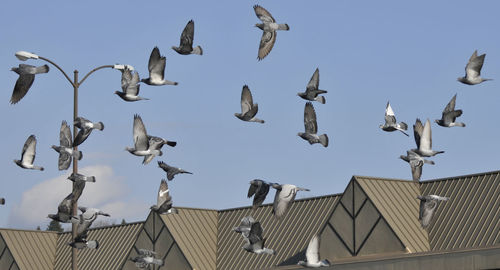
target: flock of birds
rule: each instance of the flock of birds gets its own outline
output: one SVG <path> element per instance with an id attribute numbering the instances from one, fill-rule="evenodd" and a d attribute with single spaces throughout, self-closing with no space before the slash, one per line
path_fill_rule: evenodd
<path id="1" fill-rule="evenodd" d="M 87 239 L 88 230 L 99 215 L 111 216 L 96 208 L 78 207 L 81 213 L 77 216 L 72 216 L 72 210 L 82 193 L 87 182 L 96 182 L 96 177 L 73 173 L 67 178 L 74 183 L 72 192 L 65 197 L 58 206 L 57 213 L 47 215 L 51 219 L 64 223 L 72 223 L 77 225 L 77 235 L 69 245 L 79 249 L 85 248 L 98 249 L 99 242 Z M 155 47 L 151 53 L 148 64 L 149 78 L 140 79 L 138 72 L 128 65 L 116 65 L 112 68 L 122 71 L 121 90 L 114 93 L 125 101 L 132 102 L 149 99 L 139 96 L 140 82 L 151 86 L 178 85 L 178 82 L 165 79 L 166 58 L 160 54 L 159 48 Z M 63 120 L 60 130 L 60 143 L 51 147 L 59 153 L 58 170 L 67 170 L 74 159 L 82 160 L 83 154 L 75 148 L 87 140 L 93 130 L 104 130 L 104 124 L 100 122 L 93 122 L 82 117 L 77 117 L 72 124 L 80 130 L 74 140 L 67 122 Z M 256 179 L 251 181 L 247 196 L 253 198 L 253 210 L 262 205 L 271 187 L 276 190 L 272 212 L 279 221 L 284 216 L 294 200 L 298 191 L 310 190 L 290 184 L 279 184 Z M 318 128 L 315 111 L 312 102 L 327 103 L 323 95 L 328 91 L 319 89 L 319 69 L 316 69 L 306 87 L 306 91 L 296 94 L 301 98 L 306 100 L 304 111 L 304 120 L 305 132 L 299 132 L 298 136 L 312 144 L 318 143 L 327 148 L 329 141 L 327 134 L 318 135 Z M 418 118 L 413 126 L 416 148 L 408 150 L 406 156 L 399 157 L 410 164 L 413 181 L 419 183 L 424 163 L 436 164 L 432 161 L 424 159 L 445 152 L 432 150 L 432 139 L 431 124 L 428 119 L 424 125 Z M 126 147 L 127 151 L 134 155 L 143 157 L 143 165 L 149 164 L 156 156 L 163 156 L 162 148 L 165 144 L 174 148 L 178 143 L 148 134 L 141 117 L 136 113 L 133 120 L 133 135 L 134 147 Z M 270 13 L 260 5 L 255 5 L 253 10 L 262 23 L 254 25 L 263 31 L 258 50 L 258 60 L 264 59 L 273 48 L 278 30 L 288 31 L 290 27 L 286 24 L 278 24 Z M 234 232 L 241 234 L 245 242 L 243 249 L 251 253 L 272 255 L 277 252 L 266 247 L 261 224 L 251 216 L 242 217 L 240 225 L 234 228 Z M 49 72 L 49 67 L 45 65 L 39 67 L 23 64 L 11 69 L 19 75 L 11 99 L 12 104 L 19 102 L 26 94 L 33 83 L 36 75 Z M 261 119 L 255 117 L 258 112 L 258 104 L 254 103 L 249 87 L 244 84 L 241 95 L 241 113 L 234 114 L 238 119 L 249 122 L 266 123 Z M 480 73 L 486 54 L 478 56 L 476 50 L 469 60 L 465 69 L 466 75 L 457 79 L 464 84 L 473 85 L 489 80 L 480 77 Z M 199 46 L 193 47 L 194 33 L 194 20 L 189 20 L 182 33 L 179 46 L 172 46 L 173 50 L 182 55 L 196 54 L 203 55 L 203 49 Z M 450 198 L 434 195 L 418 196 L 420 203 L 419 221 L 424 228 L 428 227 L 439 201 L 445 201 Z M 23 146 L 21 160 L 13 160 L 21 168 L 44 171 L 43 167 L 34 165 L 37 141 L 35 135 L 30 135 Z M 157 196 L 157 203 L 150 208 L 159 214 L 174 214 L 179 212 L 173 207 L 173 202 L 169 192 L 167 181 L 162 178 Z M 320 260 L 319 250 L 320 238 L 316 234 L 310 241 L 305 254 L 307 260 L 297 263 L 307 267 L 318 267 L 331 265 L 327 260 Z M 462 110 L 455 110 L 456 94 L 444 109 L 441 119 L 434 121 L 439 125 L 445 127 L 465 127 L 464 123 L 456 122 L 456 118 L 462 115 Z M 393 110 L 388 101 L 385 112 L 385 123 L 379 127 L 386 132 L 399 131 L 407 136 L 408 124 L 397 121 Z M 141 248 L 136 257 L 130 258 L 139 269 L 147 268 L 150 264 L 163 265 L 163 260 L 154 258 L 155 252 Z M 170 165 L 162 161 L 158 161 L 158 166 L 165 171 L 167 179 L 171 182 L 177 174 L 192 174 L 192 173 Z M 0 197 L 0 205 L 6 201 Z"/>

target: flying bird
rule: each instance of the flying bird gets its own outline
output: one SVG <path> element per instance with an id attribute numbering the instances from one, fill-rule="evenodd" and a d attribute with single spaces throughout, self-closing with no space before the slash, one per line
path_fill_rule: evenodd
<path id="1" fill-rule="evenodd" d="M 298 191 L 310 191 L 309 189 L 298 187 L 294 185 L 288 184 L 284 184 L 282 185 L 278 184 L 274 184 L 271 186 L 277 190 L 275 196 L 273 206 L 273 213 L 277 219 L 281 219 L 284 215 L 294 200 Z"/>
<path id="2" fill-rule="evenodd" d="M 79 206 L 78 208 L 82 213 L 76 217 L 73 216 L 71 219 L 71 223 L 76 224 L 77 224 L 77 235 L 79 235 L 83 234 L 89 229 L 92 224 L 97 218 L 100 215 L 110 217 L 110 215 L 96 208 L 91 208 Z"/>
<path id="3" fill-rule="evenodd" d="M 398 130 L 400 131 L 407 136 L 410 136 L 405 132 L 408 128 L 408 125 L 404 122 L 397 123 L 395 115 L 389 102 L 387 102 L 385 113 L 385 123 L 386 124 L 378 126 L 383 130 L 389 132 L 395 131 Z"/>
<path id="4" fill-rule="evenodd" d="M 5 199 L 4 198 L 0 198 L 0 205 L 4 205 L 5 203 Z"/>
<path id="5" fill-rule="evenodd" d="M 36 74 L 47 73 L 49 72 L 49 66 L 45 65 L 37 67 L 35 66 L 24 64 L 19 64 L 18 68 L 14 67 L 10 69 L 19 75 L 19 77 L 17 80 L 10 100 L 11 104 L 15 104 L 21 100 L 27 93 L 32 85 L 34 81 Z"/>
<path id="6" fill-rule="evenodd" d="M 64 223 L 67 223 L 71 222 L 72 212 L 74 201 L 75 203 L 78 199 L 79 198 L 75 198 L 74 193 L 72 192 L 64 198 L 58 206 L 58 209 L 56 214 L 49 214 L 47 217 L 52 219 L 53 220 Z"/>
<path id="7" fill-rule="evenodd" d="M 81 181 L 88 182 L 96 182 L 95 176 L 86 176 L 82 174 L 76 173 L 72 173 L 67 179 L 71 180 L 73 182 Z"/>
<path id="8" fill-rule="evenodd" d="M 45 169 L 42 167 L 33 165 L 34 159 L 35 161 L 36 149 L 36 145 L 37 141 L 35 135 L 30 135 L 26 141 L 23 147 L 21 156 L 21 160 L 14 160 L 14 163 L 18 165 L 20 167 L 26 169 L 30 169 L 43 171 Z"/>
<path id="9" fill-rule="evenodd" d="M 329 261 L 325 259 L 320 261 L 320 256 L 319 252 L 320 244 L 320 240 L 319 235 L 314 235 L 312 239 L 310 241 L 306 250 L 305 257 L 306 255 L 306 261 L 299 261 L 298 264 L 303 266 L 312 268 L 316 268 L 324 266 L 330 266 L 330 265 Z"/>
<path id="10" fill-rule="evenodd" d="M 290 29 L 288 24 L 278 24 L 272 16 L 267 10 L 262 7 L 258 5 L 254 5 L 254 9 L 256 16 L 263 22 L 254 25 L 263 31 L 263 35 L 262 35 L 259 47 L 258 56 L 258 60 L 262 60 L 269 54 L 273 47 L 276 40 L 276 30 L 283 30 L 287 31 Z"/>
<path id="11" fill-rule="evenodd" d="M 172 147 L 176 147 L 177 142 L 173 141 L 169 141 L 157 136 L 148 135 L 149 148 L 147 148 L 151 151 L 156 151 L 156 150 L 160 151 L 162 147 L 166 144 Z M 143 164 L 147 164 L 156 156 L 154 155 L 149 155 L 144 157 Z"/>
<path id="12" fill-rule="evenodd" d="M 436 151 L 432 150 L 432 139 L 431 124 L 428 118 L 426 122 L 424 127 L 421 122 L 417 117 L 416 123 L 413 126 L 414 132 L 414 136 L 417 147 L 417 149 L 410 150 L 421 156 L 425 157 L 429 157 L 445 152 L 443 151 Z"/>
<path id="13" fill-rule="evenodd" d="M 320 90 L 319 87 L 319 69 L 317 68 L 313 74 L 307 86 L 306 87 L 306 91 L 304 92 L 299 92 L 297 95 L 302 98 L 306 100 L 313 101 L 317 101 L 325 105 L 326 101 L 326 100 L 324 96 L 318 96 L 321 94 L 327 93 L 327 91 L 325 90 Z"/>
<path id="14" fill-rule="evenodd" d="M 52 145 L 52 147 L 55 151 L 59 153 L 58 166 L 58 170 L 64 170 L 68 169 L 71 163 L 71 159 L 72 157 L 76 158 L 81 161 L 82 157 L 82 151 L 76 151 L 72 148 L 73 146 L 71 132 L 69 127 L 66 121 L 62 121 L 60 132 L 60 145 L 58 146 Z"/>
<path id="15" fill-rule="evenodd" d="M 78 237 L 68 244 L 72 247 L 78 249 L 82 249 L 86 248 L 93 249 L 97 249 L 99 246 L 100 245 L 98 241 L 97 240 L 93 240 L 87 241 L 86 238 Z"/>
<path id="16" fill-rule="evenodd" d="M 157 46 L 152 51 L 149 60 L 148 66 L 149 74 L 149 78 L 143 79 L 140 81 L 149 85 L 153 85 L 157 86 L 164 85 L 177 85 L 178 83 L 164 79 L 164 75 L 166 62 L 166 58 L 164 56 L 160 56 L 160 52 Z"/>
<path id="17" fill-rule="evenodd" d="M 235 113 L 234 115 L 238 118 L 244 121 L 253 122 L 263 123 L 266 121 L 256 118 L 255 115 L 257 114 L 258 110 L 258 105 L 256 102 L 254 105 L 252 95 L 247 85 L 244 85 L 242 89 L 241 98 L 241 113 Z"/>
<path id="18" fill-rule="evenodd" d="M 255 219 L 251 216 L 247 216 L 242 218 L 239 226 L 233 228 L 233 231 L 237 233 L 241 233 L 242 237 L 245 239 L 249 237 L 250 232 L 252 224 L 255 223 Z"/>
<path id="19" fill-rule="evenodd" d="M 243 247 L 244 250 L 251 253 L 260 254 L 267 254 L 274 255 L 275 251 L 271 249 L 265 248 L 265 243 L 266 239 L 263 238 L 263 229 L 260 222 L 254 220 L 251 217 L 247 220 L 251 223 L 250 228 L 248 231 L 248 236 L 245 236 L 247 228 L 242 228 L 242 234 L 246 242 L 246 243 Z"/>
<path id="20" fill-rule="evenodd" d="M 404 160 L 410 164 L 412 174 L 412 178 L 415 183 L 419 183 L 422 173 L 422 168 L 424 164 L 425 163 L 433 165 L 436 164 L 432 161 L 425 159 L 421 156 L 413 151 L 409 150 L 406 156 L 402 155 L 401 154 L 400 159 Z"/>
<path id="21" fill-rule="evenodd" d="M 436 195 L 428 195 L 424 196 L 419 196 L 417 197 L 420 201 L 419 222 L 420 221 L 423 228 L 427 228 L 436 210 L 438 203 L 438 201 L 447 201 L 450 199 L 447 197 L 443 197 Z"/>
<path id="22" fill-rule="evenodd" d="M 250 185 L 247 196 L 249 198 L 253 196 L 254 196 L 253 201 L 252 207 L 254 210 L 263 203 L 270 189 L 270 186 L 274 184 L 259 179 L 255 179 L 251 181 L 250 180 Z"/>
<path id="23" fill-rule="evenodd" d="M 491 79 L 480 78 L 480 73 L 484 62 L 485 54 L 483 54 L 479 56 L 477 56 L 477 51 L 476 49 L 470 58 L 465 68 L 465 73 L 466 73 L 464 77 L 459 77 L 457 80 L 465 84 L 469 85 L 473 85 L 478 84 L 484 81 L 493 80 Z"/>
<path id="24" fill-rule="evenodd" d="M 172 213 L 177 214 L 178 210 L 172 207 L 173 202 L 171 197 L 169 193 L 169 189 L 167 183 L 164 179 L 162 179 L 160 185 L 157 197 L 157 204 L 150 207 L 151 210 L 156 212 L 161 215 L 162 214 L 167 214 Z"/>
<path id="25" fill-rule="evenodd" d="M 73 143 L 73 147 L 75 147 L 83 143 L 88 137 L 91 134 L 92 130 L 97 129 L 101 131 L 104 129 L 104 124 L 101 122 L 97 122 L 95 123 L 83 117 L 77 117 L 74 122 L 74 126 L 80 129 L 76 136 Z"/>
<path id="26" fill-rule="evenodd" d="M 176 167 L 170 166 L 162 161 L 158 161 L 158 163 L 159 167 L 165 171 L 167 175 L 167 179 L 170 181 L 174 179 L 175 175 L 180 174 L 192 174 L 192 173 Z"/>
<path id="27" fill-rule="evenodd" d="M 304 117 L 305 133 L 299 131 L 298 136 L 307 141 L 311 144 L 319 143 L 326 147 L 328 146 L 329 140 L 327 134 L 323 134 L 318 136 L 317 133 L 318 128 L 317 123 L 315 110 L 311 102 L 307 102 L 305 106 L 304 113 Z"/>
<path id="28" fill-rule="evenodd" d="M 463 113 L 461 109 L 457 110 L 455 110 L 456 98 L 457 95 L 455 94 L 445 108 L 442 113 L 442 115 L 441 119 L 436 119 L 435 122 L 439 125 L 445 127 L 449 127 L 458 126 L 463 127 L 467 126 L 464 123 L 460 122 L 456 122 L 456 118 L 462 115 L 462 113 Z"/>
<path id="29" fill-rule="evenodd" d="M 132 74 L 132 72 L 129 68 L 125 67 L 125 68 L 121 70 L 122 74 L 121 81 L 121 85 L 122 91 L 115 91 L 115 94 L 119 96 L 122 99 L 126 101 L 131 102 L 142 100 L 149 100 L 148 98 L 144 98 L 139 96 L 138 95 L 140 91 L 140 83 L 139 85 L 140 79 L 138 74 L 135 70 Z"/>
<path id="30" fill-rule="evenodd" d="M 203 49 L 199 46 L 195 46 L 197 47 L 193 48 L 194 32 L 194 21 L 190 20 L 185 27 L 181 35 L 180 39 L 180 43 L 179 47 L 173 46 L 172 47 L 173 50 L 182 55 L 196 54 L 201 55 L 203 54 Z"/>
<path id="31" fill-rule="evenodd" d="M 156 253 L 152 251 L 144 249 L 139 249 L 138 252 L 138 256 L 132 258 L 128 258 L 133 262 L 134 262 L 136 266 L 140 269 L 150 269 L 149 267 L 150 265 L 154 265 L 163 266 L 163 260 L 159 259 L 155 259 L 155 257 Z"/>

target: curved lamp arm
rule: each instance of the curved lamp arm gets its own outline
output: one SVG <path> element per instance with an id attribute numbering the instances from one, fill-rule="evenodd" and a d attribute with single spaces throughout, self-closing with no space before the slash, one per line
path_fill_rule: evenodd
<path id="1" fill-rule="evenodd" d="M 114 68 L 114 65 L 105 65 L 95 68 L 85 75 L 79 83 L 78 81 L 78 85 L 81 85 L 87 78 L 89 76 L 96 71 L 104 68 Z"/>
<path id="2" fill-rule="evenodd" d="M 41 56 L 38 56 L 39 59 L 46 61 L 53 65 L 63 73 L 63 74 L 73 87 L 75 87 L 74 83 L 73 82 L 70 78 L 64 71 L 62 68 L 61 68 L 55 63 L 49 59 L 46 58 Z"/>

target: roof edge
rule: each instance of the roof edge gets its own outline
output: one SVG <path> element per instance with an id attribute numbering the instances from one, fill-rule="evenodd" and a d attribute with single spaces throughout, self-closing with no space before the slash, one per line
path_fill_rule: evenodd
<path id="1" fill-rule="evenodd" d="M 0 232 L 3 231 L 16 231 L 29 232 L 46 233 L 59 234 L 60 232 L 53 231 L 39 230 L 31 230 L 23 229 L 7 228 L 0 228 Z"/>
<path id="2" fill-rule="evenodd" d="M 465 175 L 461 175 L 449 177 L 440 178 L 425 180 L 419 182 L 423 183 L 428 183 L 440 181 L 453 180 L 458 180 L 461 178 L 471 177 L 487 175 L 496 174 L 500 174 L 500 170 L 494 170 L 496 171 L 492 171 L 477 173 L 469 174 Z"/>

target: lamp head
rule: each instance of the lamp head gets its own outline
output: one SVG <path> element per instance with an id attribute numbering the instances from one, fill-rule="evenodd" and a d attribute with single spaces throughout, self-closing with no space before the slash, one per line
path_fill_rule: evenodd
<path id="1" fill-rule="evenodd" d="M 37 55 L 29 52 L 23 51 L 19 51 L 15 53 L 15 55 L 19 60 L 24 61 L 28 60 L 29 59 L 37 59 L 40 57 Z"/>

